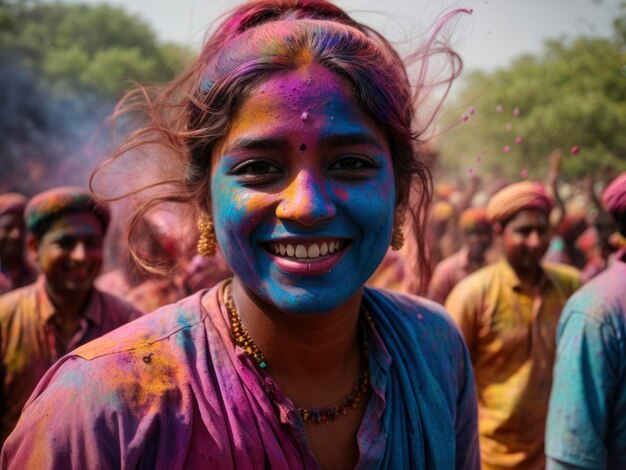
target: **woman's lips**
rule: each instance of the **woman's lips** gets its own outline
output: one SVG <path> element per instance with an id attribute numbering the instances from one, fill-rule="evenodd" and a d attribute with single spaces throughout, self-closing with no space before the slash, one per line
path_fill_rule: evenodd
<path id="1" fill-rule="evenodd" d="M 272 242 L 265 244 L 266 250 L 269 253 L 270 257 L 280 270 L 289 273 L 303 275 L 318 275 L 327 273 L 337 264 L 345 252 L 350 243 L 344 239 L 332 239 L 310 242 L 296 242 L 292 241 L 288 242 Z"/>

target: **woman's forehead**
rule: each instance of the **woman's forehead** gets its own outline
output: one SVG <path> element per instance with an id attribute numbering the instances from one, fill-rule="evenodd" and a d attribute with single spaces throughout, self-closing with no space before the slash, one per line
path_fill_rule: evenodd
<path id="1" fill-rule="evenodd" d="M 234 119 L 226 141 L 231 140 L 241 134 L 277 134 L 301 133 L 302 137 L 317 135 L 324 136 L 332 132 L 368 132 L 376 139 L 384 141 L 382 134 L 374 122 L 353 97 L 349 88 L 345 82 L 330 71 L 318 65 L 313 65 L 305 68 L 274 75 L 256 87 L 244 102 Z"/>
<path id="2" fill-rule="evenodd" d="M 235 124 L 259 118 L 255 113 L 261 113 L 263 117 L 295 117 L 304 121 L 316 114 L 327 114 L 346 111 L 353 113 L 357 110 L 358 104 L 353 98 L 351 92 L 341 79 L 329 71 L 319 66 L 306 67 L 308 68 L 289 71 L 272 76 L 255 87 L 243 104 L 236 116 Z"/>

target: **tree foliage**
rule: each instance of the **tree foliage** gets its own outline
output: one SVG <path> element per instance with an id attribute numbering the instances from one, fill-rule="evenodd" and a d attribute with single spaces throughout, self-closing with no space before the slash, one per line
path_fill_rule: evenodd
<path id="1" fill-rule="evenodd" d="M 160 44 L 154 33 L 143 21 L 119 8 L 106 5 L 89 6 L 54 3 L 49 4 L 31 0 L 0 1 L 0 103 L 0 192 L 14 190 L 29 194 L 60 184 L 86 184 L 89 174 L 110 143 L 106 136 L 97 132 L 106 116 L 111 112 L 113 103 L 135 82 L 161 82 L 169 80 L 179 73 L 191 58 L 193 52 L 174 44 Z"/>
<path id="2" fill-rule="evenodd" d="M 614 21 L 614 38 L 581 37 L 570 39 L 563 38 L 548 41 L 541 56 L 522 56 L 515 60 L 510 67 L 490 73 L 474 72 L 467 77 L 462 92 L 449 112 L 458 116 L 458 109 L 466 109 L 454 129 L 447 133 L 441 143 L 445 169 L 451 171 L 482 167 L 493 170 L 497 168 L 510 176 L 518 176 L 522 170 L 539 179 L 545 175 L 549 154 L 556 148 L 562 148 L 566 153 L 563 169 L 564 176 L 571 177 L 603 173 L 609 169 L 622 170 L 626 168 L 626 48 L 626 3 L 620 17 Z M 576 146 L 580 149 L 579 153 L 570 150 Z"/>
<path id="3" fill-rule="evenodd" d="M 169 80 L 190 60 L 191 52 L 184 48 L 173 44 L 160 44 L 151 28 L 138 17 L 130 15 L 120 8 L 103 4 L 92 6 L 55 3 L 41 3 L 30 0 L 0 4 L 0 50 L 43 78 L 56 90 L 65 90 L 77 87 L 117 97 L 128 88 L 130 82 L 159 82 Z"/>

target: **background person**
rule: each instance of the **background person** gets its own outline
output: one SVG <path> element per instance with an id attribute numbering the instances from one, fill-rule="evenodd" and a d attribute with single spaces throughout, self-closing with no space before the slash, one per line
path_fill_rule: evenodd
<path id="1" fill-rule="evenodd" d="M 557 357 L 554 369 L 554 383 L 551 394 L 546 434 L 546 454 L 548 458 L 547 469 L 626 469 L 626 249 L 622 248 L 615 256 L 608 268 L 582 287 L 566 304 L 560 319 L 557 334 Z M 621 234 L 626 236 L 626 171 L 609 184 L 603 195 L 605 209 L 614 216 Z"/>
<path id="2" fill-rule="evenodd" d="M 36 280 L 37 270 L 31 265 L 26 256 L 25 244 L 26 232 L 23 215 L 28 200 L 27 196 L 17 193 L 0 194 L 0 294 L 30 284 Z"/>
<path id="3" fill-rule="evenodd" d="M 487 218 L 486 208 L 467 208 L 461 215 L 458 225 L 462 233 L 463 245 L 459 251 L 440 262 L 435 268 L 429 284 L 427 297 L 436 302 L 443 304 L 450 292 L 457 283 L 468 275 L 487 264 L 487 251 L 491 248 L 493 237 L 493 230 Z"/>
<path id="4" fill-rule="evenodd" d="M 542 258 L 548 247 L 551 233 L 549 218 L 554 202 L 542 184 L 525 181 L 509 185 L 492 196 L 487 205 L 487 216 L 501 240 L 503 255 L 499 261 L 477 271 L 458 283 L 449 295 L 445 304 L 466 339 L 474 368 L 478 397 L 481 462 L 484 469 L 514 468 L 527 470 L 543 469 L 545 465 L 544 448 L 545 425 L 555 351 L 555 338 L 557 321 L 565 302 L 580 284 L 580 274 L 576 269 L 565 265 L 542 263 Z"/>
<path id="5" fill-rule="evenodd" d="M 139 316 L 140 312 L 122 300 L 93 288 L 93 281 L 98 274 L 102 263 L 103 238 L 109 223 L 109 213 L 106 207 L 96 202 L 85 189 L 72 187 L 60 187 L 38 194 L 31 199 L 25 209 L 25 220 L 29 234 L 28 247 L 42 272 L 37 282 L 4 295 L 0 299 L 0 435 L 2 443 L 16 424 L 22 409 L 38 382 L 52 364 L 65 354 Z M 71 408 L 72 402 L 69 395 L 62 398 Z"/>

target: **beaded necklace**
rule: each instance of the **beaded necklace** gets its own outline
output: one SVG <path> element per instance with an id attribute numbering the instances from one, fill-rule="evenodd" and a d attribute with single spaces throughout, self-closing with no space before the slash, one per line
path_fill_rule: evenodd
<path id="1" fill-rule="evenodd" d="M 326 407 L 320 408 L 297 408 L 297 412 L 305 422 L 310 421 L 314 423 L 327 423 L 333 421 L 340 415 L 346 415 L 349 409 L 357 409 L 360 403 L 362 395 L 368 391 L 370 385 L 368 365 L 368 357 L 367 342 L 365 338 L 365 331 L 363 331 L 363 343 L 362 347 L 363 363 L 363 368 L 353 388 L 349 394 L 341 400 Z M 231 326 L 231 332 L 236 343 L 239 346 L 246 352 L 261 369 L 266 369 L 268 365 L 263 354 L 250 336 L 242 322 L 238 311 L 233 303 L 231 290 L 229 288 L 225 296 L 224 302 L 229 314 Z M 371 318 L 366 314 L 367 320 L 371 323 Z"/>

